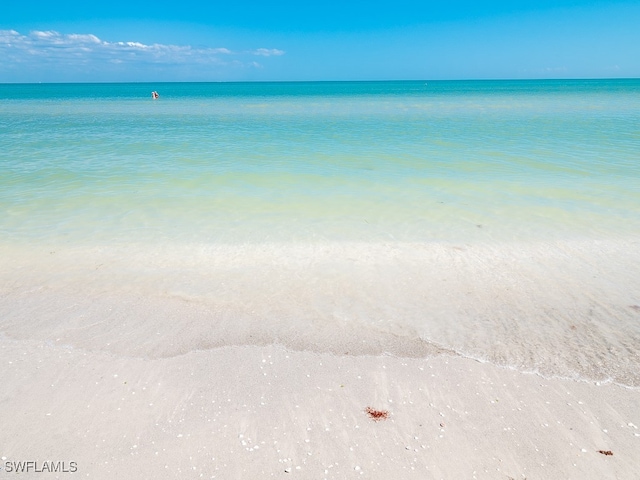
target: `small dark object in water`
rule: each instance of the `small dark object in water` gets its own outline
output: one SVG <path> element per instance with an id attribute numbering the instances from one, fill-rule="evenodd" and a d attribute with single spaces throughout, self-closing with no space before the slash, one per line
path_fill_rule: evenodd
<path id="1" fill-rule="evenodd" d="M 599 450 L 596 452 L 603 454 L 603 455 L 612 456 L 613 454 L 613 452 L 609 450 Z"/>
<path id="2" fill-rule="evenodd" d="M 372 419 L 377 422 L 378 421 L 385 420 L 387 419 L 389 415 L 389 411 L 385 410 L 376 410 L 370 407 L 367 407 L 365 411 L 369 416 Z"/>

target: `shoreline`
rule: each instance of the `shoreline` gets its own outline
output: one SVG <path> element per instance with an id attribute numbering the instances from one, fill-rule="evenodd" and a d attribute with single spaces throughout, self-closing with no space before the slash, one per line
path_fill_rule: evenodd
<path id="1" fill-rule="evenodd" d="M 206 245 L 194 246 L 59 248 L 0 246 L 0 331 L 15 339 L 46 341 L 126 356 L 160 358 L 229 345 L 282 345 L 292 350 L 377 355 L 385 352 L 404 357 L 429 357 L 445 352 L 544 375 L 640 386 L 640 323 L 640 281 L 634 273 L 640 269 L 640 254 L 635 239 L 604 242 L 593 241 L 499 245 L 394 243 L 383 244 L 251 245 Z"/>
<path id="2" fill-rule="evenodd" d="M 637 373 L 636 308 L 634 265 L 640 263 L 635 239 L 501 245 L 411 243 L 288 245 L 112 246 L 90 247 L 0 246 L 0 361 L 6 373 L 0 393 L 0 467 L 15 469 L 17 462 L 75 465 L 77 475 L 90 478 L 232 478 L 511 479 L 562 478 L 571 479 L 632 478 L 640 469 L 640 389 L 633 380 L 620 384 L 613 374 Z M 589 374 L 565 379 L 544 372 L 566 371 L 568 365 L 580 365 Z M 477 359 L 455 348 L 455 343 L 472 345 L 491 358 Z M 429 314 L 430 339 L 416 322 Z M 382 412 L 376 422 L 366 410 Z M 601 370 L 588 370 L 598 358 Z M 597 374 L 610 371 L 611 382 Z M 56 472 L 51 478 L 65 478 L 69 474 Z"/>

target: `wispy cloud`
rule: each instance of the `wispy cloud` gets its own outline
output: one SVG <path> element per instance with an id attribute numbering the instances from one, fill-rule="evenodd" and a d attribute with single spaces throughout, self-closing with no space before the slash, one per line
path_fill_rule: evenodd
<path id="1" fill-rule="evenodd" d="M 280 56 L 285 54 L 285 52 L 281 50 L 277 49 L 272 49 L 260 48 L 250 52 L 254 55 L 269 57 L 270 56 Z"/>
<path id="2" fill-rule="evenodd" d="M 267 57 L 284 55 L 284 51 L 277 49 L 258 48 L 250 51 L 236 51 L 223 47 L 195 47 L 188 45 L 178 45 L 154 43 L 146 44 L 136 41 L 106 41 L 93 34 L 66 34 L 55 31 L 32 31 L 27 34 L 23 34 L 14 30 L 0 30 L 0 56 L 5 69 L 47 64 L 62 67 L 78 67 L 84 65 L 91 65 L 95 67 L 107 65 L 150 65 L 155 67 L 170 66 L 223 66 L 252 68 L 260 64 L 249 59 L 255 55 Z"/>

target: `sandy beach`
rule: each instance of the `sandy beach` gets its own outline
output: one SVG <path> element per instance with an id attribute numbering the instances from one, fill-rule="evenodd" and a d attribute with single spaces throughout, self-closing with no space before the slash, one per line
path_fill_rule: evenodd
<path id="1" fill-rule="evenodd" d="M 640 393 L 637 387 L 635 337 L 627 335 L 628 355 L 614 349 L 618 325 L 604 313 L 640 314 L 632 305 L 635 277 L 620 265 L 634 266 L 634 245 L 622 243 L 581 250 L 577 247 L 501 250 L 502 264 L 494 257 L 490 278 L 481 274 L 491 251 L 477 246 L 328 246 L 300 251 L 288 247 L 288 264 L 274 260 L 286 247 L 248 246 L 218 250 L 187 248 L 182 256 L 117 249 L 26 249 L 3 248 L 0 356 L 3 373 L 0 406 L 2 476 L 22 469 L 25 477 L 39 476 L 45 462 L 73 463 L 75 471 L 46 473 L 52 478 L 263 478 L 542 479 L 633 479 L 640 470 Z M 409 324 L 346 322 L 341 318 L 375 317 L 376 308 L 408 301 L 400 292 L 418 299 L 418 291 L 428 294 L 424 315 L 452 317 L 489 361 L 465 357 L 445 341 L 428 341 Z M 338 312 L 315 323 L 310 312 L 323 313 L 316 300 Z M 494 310 L 493 331 L 484 323 L 469 324 L 463 312 L 476 321 Z M 522 325 L 495 323 L 496 319 L 526 314 Z M 589 282 L 577 273 L 597 266 L 600 278 Z M 336 274 L 335 265 L 345 265 L 359 251 L 344 279 Z M 573 372 L 570 379 L 547 373 L 554 369 Z M 610 350 L 596 342 L 607 331 Z M 221 303 L 204 292 L 218 292 L 227 302 Z M 387 418 L 373 418 L 366 409 L 382 412 Z M 387 278 L 381 286 L 365 278 Z M 532 273 L 538 267 L 548 283 Z M 565 278 L 582 278 L 582 282 L 566 283 Z M 554 335 L 547 343 L 537 335 Z M 599 379 L 605 371 L 618 373 Z M 520 262 L 508 257 L 519 252 Z M 508 293 L 507 285 L 521 285 Z M 549 317 L 546 311 L 565 312 Z"/>
<path id="2" fill-rule="evenodd" d="M 558 478 L 575 479 L 634 479 L 640 468 L 640 423 L 638 391 L 610 384 L 602 385 L 540 377 L 448 355 L 419 360 L 387 356 L 352 356 L 290 351 L 281 347 L 226 347 L 161 359 L 147 360 L 2 338 L 0 354 L 4 375 L 0 404 L 2 458 L 5 470 L 15 462 L 76 461 L 77 471 L 72 474 L 47 474 L 53 478 L 217 478 L 304 478 L 439 479 L 443 478 L 514 479 Z M 388 419 L 374 421 L 366 412 L 367 407 L 388 411 Z"/>

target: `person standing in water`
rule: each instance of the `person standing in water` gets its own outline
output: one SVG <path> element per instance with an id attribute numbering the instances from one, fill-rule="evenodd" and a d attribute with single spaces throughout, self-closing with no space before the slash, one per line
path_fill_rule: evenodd
<path id="1" fill-rule="evenodd" d="M 151 94 L 153 99 L 154 99 L 154 100 L 159 98 L 159 93 L 158 95 L 157 91 L 153 91 Z"/>

